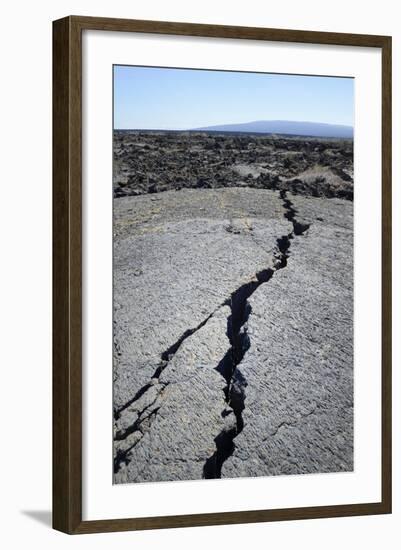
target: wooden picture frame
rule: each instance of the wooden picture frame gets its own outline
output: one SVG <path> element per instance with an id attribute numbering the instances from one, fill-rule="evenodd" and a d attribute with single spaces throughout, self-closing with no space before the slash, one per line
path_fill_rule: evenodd
<path id="1" fill-rule="evenodd" d="M 71 534 L 231 524 L 391 513 L 391 37 L 381 36 L 242 27 L 71 16 L 53 22 L 53 528 Z M 82 146 L 81 130 L 82 124 L 82 45 L 81 38 L 83 30 L 122 31 L 132 33 L 150 33 L 188 36 L 229 38 L 315 44 L 355 46 L 380 49 L 382 57 L 382 366 L 382 495 L 380 502 L 309 507 L 136 518 L 82 521 L 82 200 L 81 196 Z"/>

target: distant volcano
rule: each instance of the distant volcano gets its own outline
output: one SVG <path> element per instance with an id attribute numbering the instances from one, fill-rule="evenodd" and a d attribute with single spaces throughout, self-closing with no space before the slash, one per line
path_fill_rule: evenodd
<path id="1" fill-rule="evenodd" d="M 282 134 L 319 137 L 338 138 L 353 138 L 353 127 L 351 126 L 309 122 L 291 121 L 273 120 L 271 121 L 255 121 L 246 123 L 226 124 L 198 128 L 192 129 L 192 131 L 221 132 L 235 132 L 277 134 Z"/>

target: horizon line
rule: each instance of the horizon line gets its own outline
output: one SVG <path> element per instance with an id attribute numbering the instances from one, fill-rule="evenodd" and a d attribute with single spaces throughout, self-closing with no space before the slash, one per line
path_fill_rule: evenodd
<path id="1" fill-rule="evenodd" d="M 354 130 L 354 125 L 338 123 L 322 122 L 302 120 L 282 119 L 259 119 L 255 120 L 240 122 L 231 122 L 229 123 L 225 122 L 213 124 L 205 126 L 187 127 L 176 128 L 170 127 L 166 128 L 156 127 L 143 127 L 139 128 L 129 127 L 113 127 L 113 129 L 118 130 L 133 130 L 137 129 L 146 130 L 154 130 L 177 131 L 191 131 L 214 127 L 219 126 L 240 125 L 257 123 L 262 122 L 267 122 L 271 123 L 278 122 L 286 122 L 304 124 L 313 124 L 329 126 L 338 126 Z"/>

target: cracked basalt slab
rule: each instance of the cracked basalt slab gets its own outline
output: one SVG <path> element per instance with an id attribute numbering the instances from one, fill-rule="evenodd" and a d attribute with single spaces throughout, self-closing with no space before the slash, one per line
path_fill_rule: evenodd
<path id="1" fill-rule="evenodd" d="M 230 346 L 226 333 L 227 319 L 230 313 L 229 307 L 223 305 L 200 329 L 186 339 L 170 360 L 168 365 L 162 372 L 157 383 L 151 386 L 133 405 L 122 412 L 115 426 L 120 438 L 115 440 L 115 453 L 118 458 L 114 482 L 118 483 L 198 479 L 202 478 L 204 461 L 215 451 L 214 437 L 216 433 L 224 429 L 230 430 L 235 422 L 234 414 L 224 399 L 225 380 L 215 368 Z M 142 416 L 148 420 L 129 429 Z"/>
<path id="2" fill-rule="evenodd" d="M 286 269 L 278 270 L 268 283 L 259 287 L 248 300 L 251 309 L 246 327 L 249 340 L 249 348 L 239 366 L 247 382 L 242 432 L 234 439 L 235 450 L 222 467 L 222 477 L 244 477 L 348 471 L 353 470 L 353 207 L 351 202 L 335 199 L 331 200 L 296 196 L 286 193 L 296 211 L 296 221 L 311 225 L 303 235 L 292 238 Z"/>
<path id="3" fill-rule="evenodd" d="M 278 192 L 267 190 L 235 189 L 190 189 L 114 199 L 114 282 L 114 407 L 117 412 L 124 408 L 151 380 L 160 365 L 162 354 L 188 331 L 197 327 L 227 299 L 233 291 L 261 270 L 272 265 L 277 236 L 289 232 L 292 226 L 284 217 L 284 208 Z"/>
<path id="4" fill-rule="evenodd" d="M 216 236 L 226 244 L 226 235 L 241 261 L 246 248 L 257 249 L 263 260 L 252 264 L 245 278 L 238 277 L 234 259 L 227 250 L 225 260 L 233 269 L 236 283 L 207 315 L 185 327 L 173 341 L 166 342 L 144 370 L 143 384 L 124 403 L 116 421 L 116 482 L 198 479 L 205 476 L 205 466 L 215 454 L 220 434 L 230 434 L 228 444 L 234 442 L 233 455 L 228 457 L 225 449 L 220 476 L 228 477 L 340 471 L 352 470 L 352 202 L 299 197 L 290 194 L 265 191 L 230 189 L 163 193 L 162 203 L 155 207 L 162 196 L 153 197 L 134 210 L 125 198 L 119 223 L 115 223 L 116 244 L 121 247 L 118 268 L 125 276 L 124 269 L 137 280 L 144 274 L 144 268 L 131 265 L 131 236 L 167 232 L 172 239 L 184 232 L 189 239 L 201 234 L 207 243 Z M 258 281 L 246 301 L 250 307 L 237 330 L 246 332 L 248 345 L 233 373 L 227 398 L 227 381 L 217 367 L 229 351 L 228 328 L 233 309 L 221 305 L 262 272 L 274 274 Z M 232 390 L 237 395 L 245 388 L 240 430 Z M 114 351 L 123 371 L 124 347 L 116 337 Z M 204 256 L 214 258 L 219 248 L 211 247 Z M 152 249 L 143 252 L 153 264 Z M 342 342 L 337 334 L 346 332 Z M 127 369 L 128 378 L 134 373 Z"/>

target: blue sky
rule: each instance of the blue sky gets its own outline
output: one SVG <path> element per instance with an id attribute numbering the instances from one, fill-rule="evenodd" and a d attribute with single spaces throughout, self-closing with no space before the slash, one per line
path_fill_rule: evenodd
<path id="1" fill-rule="evenodd" d="M 125 66 L 114 66 L 114 129 L 186 129 L 219 124 L 247 122 L 258 120 L 285 120 L 319 122 L 353 126 L 354 106 L 354 80 L 349 78 L 342 78 L 217 71 Z"/>

